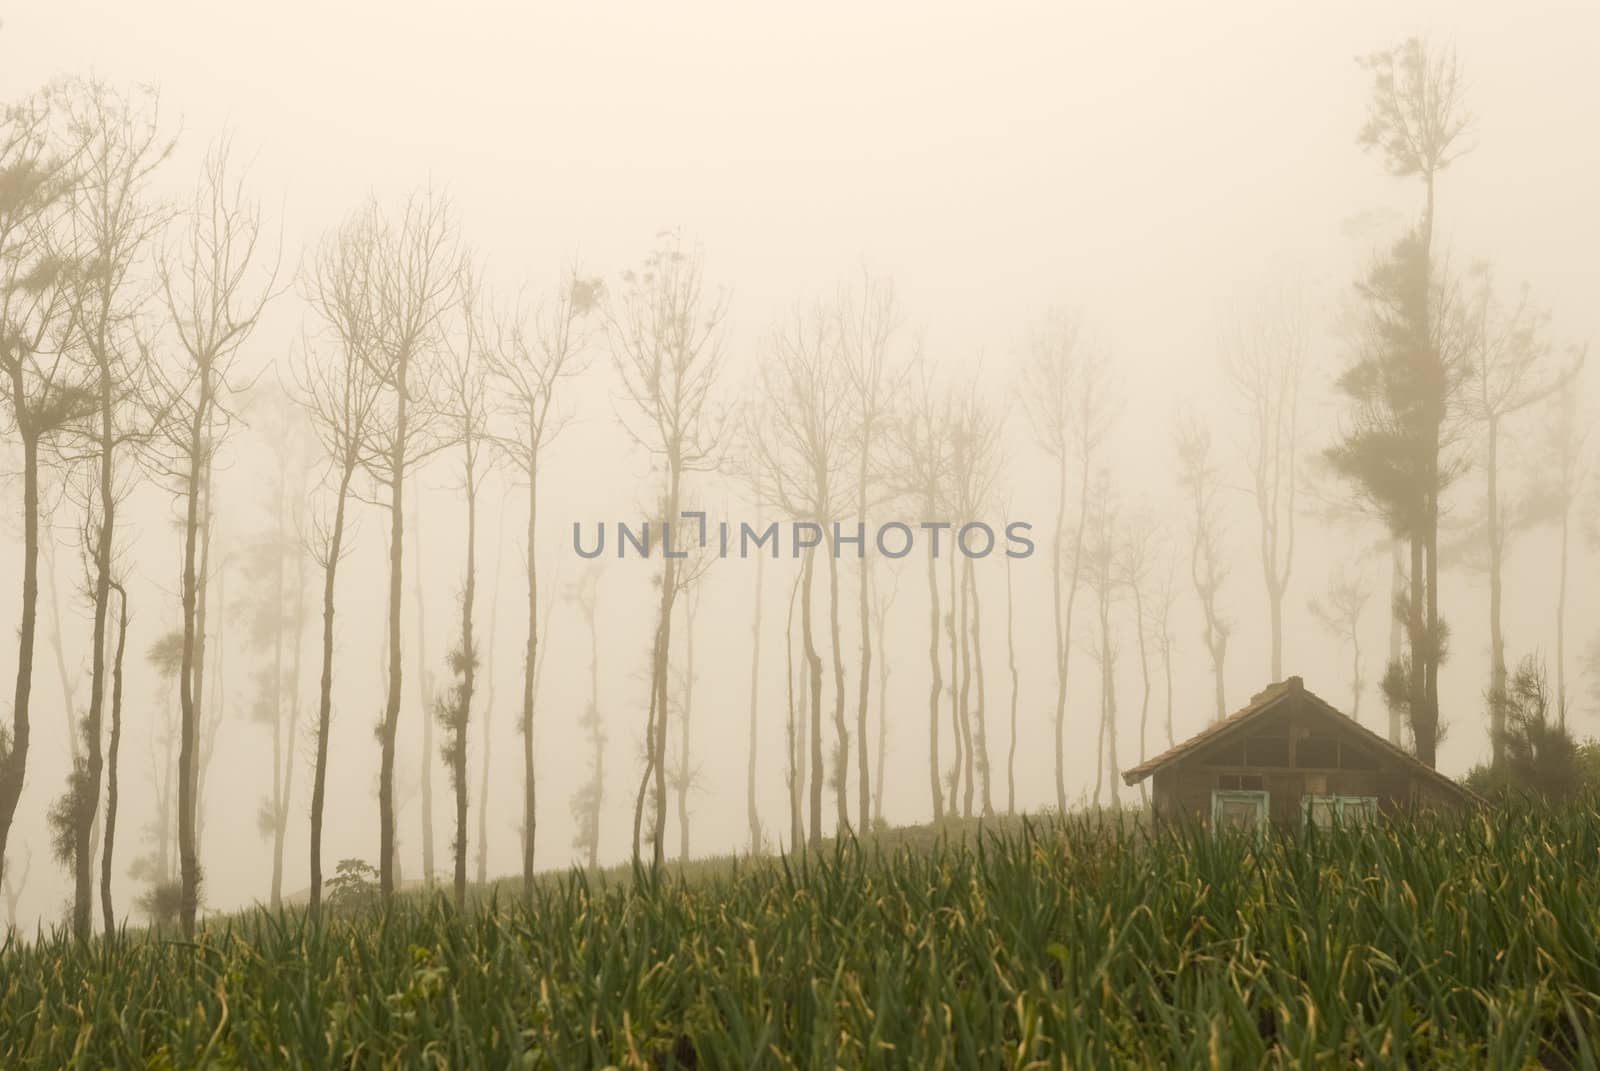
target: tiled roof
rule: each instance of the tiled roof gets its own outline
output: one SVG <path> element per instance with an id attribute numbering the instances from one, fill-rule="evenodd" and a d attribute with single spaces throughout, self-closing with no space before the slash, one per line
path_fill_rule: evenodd
<path id="1" fill-rule="evenodd" d="M 1481 797 L 1420 761 L 1408 752 L 1368 729 L 1304 687 L 1300 677 L 1292 676 L 1281 682 L 1275 683 L 1253 696 L 1246 706 L 1159 755 L 1123 773 L 1125 783 L 1131 786 L 1139 783 L 1161 768 L 1188 756 L 1214 742 L 1234 734 L 1242 727 L 1263 716 L 1293 695 L 1302 695 L 1323 711 L 1341 718 L 1341 728 L 1357 736 L 1365 743 L 1463 799 L 1483 803 Z"/>

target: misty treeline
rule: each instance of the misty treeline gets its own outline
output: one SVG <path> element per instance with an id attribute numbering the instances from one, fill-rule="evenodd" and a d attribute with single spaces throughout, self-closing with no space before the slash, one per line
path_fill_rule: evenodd
<path id="1" fill-rule="evenodd" d="M 1193 641 L 1209 664 L 1215 717 L 1225 717 L 1229 636 L 1248 602 L 1269 627 L 1260 672 L 1285 675 L 1285 611 L 1297 599 L 1347 654 L 1352 715 L 1360 717 L 1366 651 L 1383 650 L 1387 735 L 1432 765 L 1440 735 L 1439 676 L 1450 649 L 1438 591 L 1442 566 L 1486 572 L 1491 652 L 1483 686 L 1495 766 L 1505 761 L 1509 647 L 1500 622 L 1510 542 L 1536 524 L 1559 528 L 1554 706 L 1563 729 L 1569 707 L 1565 599 L 1578 503 L 1590 478 L 1579 352 L 1551 337 L 1548 311 L 1481 261 L 1452 255 L 1437 236 L 1436 188 L 1477 143 L 1453 51 L 1416 39 L 1367 58 L 1371 108 L 1358 143 L 1416 196 L 1415 221 L 1381 247 L 1339 305 L 1338 332 L 1327 332 L 1312 295 L 1288 285 L 1238 309 L 1219 337 L 1220 374 L 1239 403 L 1225 439 L 1220 415 L 1180 407 L 1170 420 L 1172 485 L 1147 498 L 1118 478 L 1111 443 L 1130 389 L 1086 313 L 1043 311 L 1008 368 L 929 360 L 888 279 L 863 271 L 769 326 L 740 381 L 728 363 L 730 292 L 708 279 L 701 250 L 668 231 L 634 267 L 604 275 L 570 266 L 543 296 L 509 289 L 474 250 L 448 194 L 430 185 L 394 203 L 363 203 L 307 250 L 285 250 L 226 139 L 212 146 L 185 202 L 155 195 L 155 176 L 173 165 L 175 128 L 153 92 L 66 80 L 6 107 L 0 139 L 0 351 L 8 457 L 21 494 L 20 621 L 12 718 L 0 738 L 0 866 L 12 914 L 33 853 L 6 851 L 39 721 L 69 726 L 71 776 L 48 792 L 55 855 L 72 873 L 72 929 L 92 933 L 96 872 L 103 927 L 113 929 L 127 659 L 145 658 L 163 690 L 139 708 L 157 809 L 133 872 L 149 885 L 142 910 L 193 931 L 202 893 L 203 784 L 224 716 L 223 677 L 247 675 L 270 783 L 257 822 L 272 848 L 270 903 L 281 903 L 289 823 L 308 821 L 309 912 L 321 911 L 335 685 L 358 659 L 337 641 L 354 630 L 379 637 L 377 882 L 385 897 L 399 888 L 397 814 L 419 791 L 424 878 L 434 879 L 433 763 L 447 775 L 453 896 L 464 899 L 470 847 L 486 881 L 489 808 L 517 799 L 524 893 L 533 892 L 540 719 L 565 718 L 582 727 L 587 778 L 570 803 L 579 860 L 598 865 L 603 800 L 629 797 L 633 859 L 659 866 L 670 821 L 687 858 L 702 672 L 749 677 L 746 808 L 751 852 L 881 825 L 887 762 L 889 720 L 927 717 L 927 796 L 934 819 L 1016 809 L 1019 710 L 1048 710 L 1056 808 L 1067 810 L 1069 733 L 1097 741 L 1093 803 L 1117 803 L 1120 712 L 1137 708 L 1137 756 L 1174 741 L 1175 649 Z M 960 525 L 1011 516 L 1013 461 L 1046 458 L 1054 491 L 1032 573 L 1005 557 L 1003 588 L 949 537 L 902 561 L 815 545 L 753 564 L 748 668 L 697 647 L 704 582 L 720 564 L 704 547 L 662 556 L 630 581 L 580 561 L 576 580 L 542 576 L 541 511 L 550 465 L 583 466 L 551 450 L 578 417 L 613 421 L 654 475 L 638 502 L 656 531 L 737 500 L 747 515 L 821 526 L 903 518 Z M 427 652 L 418 479 L 448 479 L 464 538 L 428 549 L 457 579 L 448 650 Z M 574 634 L 589 682 L 581 711 L 543 709 L 537 697 L 552 627 Z M 599 587 L 633 582 L 651 605 L 648 650 L 608 648 Z M 1350 558 L 1312 595 L 1296 570 L 1297 525 L 1347 525 Z M 360 521 L 382 529 L 383 616 L 340 583 Z M 251 344 L 266 308 L 297 305 L 303 339 L 281 358 Z M 229 445 L 244 431 L 268 453 L 265 484 L 229 482 Z M 1308 393 L 1331 361 L 1340 418 L 1331 435 L 1313 436 Z M 130 532 L 118 512 L 136 491 L 164 497 L 170 530 Z M 520 649 L 520 689 L 503 711 L 492 664 L 504 628 Z M 1018 634 L 1044 631 L 1055 663 L 1041 680 L 1019 673 Z M 634 707 L 602 716 L 601 665 L 630 676 Z M 516 740 L 522 776 L 515 789 L 491 785 L 489 753 Z M 86 685 L 67 667 L 62 634 L 81 627 L 90 653 Z M 1019 619 L 1017 587 L 1045 585 L 1049 622 Z M 581 414 L 576 382 L 605 379 L 611 411 Z M 34 684 L 54 664 L 66 708 L 36 710 Z M 760 814 L 757 786 L 772 777 L 786 786 L 787 815 Z M 1099 711 L 1070 710 L 1069 682 L 1092 671 Z M 164 606 L 130 606 L 128 578 L 150 573 Z M 402 733 L 423 741 L 419 779 L 398 771 Z M 408 552 L 414 556 L 415 662 L 405 646 Z M 1364 609 L 1387 596 L 1386 637 L 1363 636 Z M 1508 466 L 1505 445 L 1513 427 L 1539 454 Z M 1227 499 L 1242 491 L 1253 518 L 1230 528 Z M 637 765 L 607 750 L 616 733 L 638 741 Z M 887 658 L 891 632 L 927 660 Z M 927 615 L 890 614 L 916 588 Z M 761 683 L 777 677 L 784 700 L 775 718 Z M 1390 573 L 1387 593 L 1371 585 L 1372 560 Z M 1128 665 L 1138 669 L 1133 695 L 1117 691 Z"/>

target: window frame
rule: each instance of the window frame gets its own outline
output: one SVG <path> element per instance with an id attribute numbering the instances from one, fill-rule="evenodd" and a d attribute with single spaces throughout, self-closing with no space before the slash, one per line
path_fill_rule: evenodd
<path id="1" fill-rule="evenodd" d="M 1373 824 L 1380 815 L 1379 798 L 1374 796 L 1317 794 L 1307 794 L 1302 796 L 1301 810 L 1303 821 L 1323 829 L 1346 825 L 1345 812 L 1347 805 L 1357 805 L 1364 810 L 1370 806 L 1370 816 L 1350 827 L 1356 828 Z M 1319 823 L 1313 817 L 1314 808 L 1320 804 L 1333 804 L 1333 821 L 1330 826 Z"/>
<path id="2" fill-rule="evenodd" d="M 1263 833 L 1270 817 L 1270 793 L 1264 789 L 1227 789 L 1213 788 L 1211 799 L 1211 825 L 1213 830 L 1224 828 L 1220 819 L 1222 806 L 1226 803 L 1252 803 L 1256 809 L 1256 818 L 1253 831 L 1258 834 Z"/>

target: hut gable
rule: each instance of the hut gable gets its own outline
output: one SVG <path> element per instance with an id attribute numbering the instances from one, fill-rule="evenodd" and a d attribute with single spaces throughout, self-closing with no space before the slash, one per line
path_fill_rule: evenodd
<path id="1" fill-rule="evenodd" d="M 1368 821 L 1380 814 L 1420 805 L 1481 803 L 1474 794 L 1366 728 L 1304 688 L 1300 677 L 1291 677 L 1258 692 L 1244 708 L 1122 775 L 1129 786 L 1152 778 L 1157 813 L 1187 813 L 1213 823 L 1250 825 L 1268 821 L 1293 823 L 1309 819 L 1318 823 Z"/>

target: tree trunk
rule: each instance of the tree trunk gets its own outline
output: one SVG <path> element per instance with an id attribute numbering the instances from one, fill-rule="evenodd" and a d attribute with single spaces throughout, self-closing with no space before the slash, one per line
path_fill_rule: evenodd
<path id="1" fill-rule="evenodd" d="M 757 745 L 762 618 L 762 605 L 765 556 L 758 552 L 755 585 L 755 596 L 753 616 L 753 634 L 748 733 L 746 789 L 747 821 L 750 839 L 750 852 L 753 856 L 761 851 L 761 830 L 756 798 Z"/>
<path id="2" fill-rule="evenodd" d="M 842 836 L 850 831 L 848 786 L 850 745 L 849 732 L 845 717 L 846 687 L 841 635 L 840 619 L 837 546 L 830 546 L 828 552 L 830 632 L 834 685 L 834 724 L 837 744 L 835 780 L 837 827 Z"/>
<path id="3" fill-rule="evenodd" d="M 403 609 L 404 501 L 408 397 L 406 355 L 399 358 L 396 376 L 397 412 L 393 446 L 390 455 L 390 507 L 387 658 L 387 695 L 380 735 L 379 809 L 380 813 L 380 893 L 385 901 L 392 899 L 397 887 L 395 851 L 396 833 L 394 782 L 397 737 L 403 680 L 401 633 L 401 614 Z"/>
<path id="4" fill-rule="evenodd" d="M 663 569 L 659 619 L 658 645 L 653 665 L 657 712 L 656 735 L 653 749 L 655 802 L 655 821 L 652 833 L 652 860 L 657 869 L 664 864 L 664 836 L 667 800 L 665 763 L 669 715 L 668 688 L 671 630 L 678 578 L 675 557 L 671 549 L 670 526 L 680 516 L 681 462 L 675 455 L 669 465 L 669 475 L 662 533 Z"/>
<path id="5" fill-rule="evenodd" d="M 1149 665 L 1147 634 L 1144 612 L 1143 595 L 1138 582 L 1129 585 L 1134 602 L 1136 626 L 1138 633 L 1142 691 L 1139 725 L 1139 759 L 1141 766 L 1147 758 L 1147 739 L 1148 717 L 1152 687 Z M 1141 805 L 1147 802 L 1146 782 L 1142 781 L 1140 791 Z M 1113 777 L 1119 776 L 1120 771 L 1113 769 Z"/>
<path id="6" fill-rule="evenodd" d="M 690 785 L 691 739 L 691 728 L 693 709 L 695 610 L 696 598 L 686 595 L 685 601 L 686 623 L 685 633 L 686 661 L 684 680 L 683 703 L 680 720 L 680 760 L 676 788 L 677 817 L 680 837 L 679 854 L 680 862 L 687 862 L 690 855 L 690 818 L 688 806 L 688 794 Z"/>
<path id="7" fill-rule="evenodd" d="M 1016 810 L 1015 762 L 1017 743 L 1017 716 L 1019 685 L 1014 632 L 1014 605 L 1011 560 L 1009 555 L 1005 558 L 1007 606 L 1007 661 L 1010 680 L 1009 733 L 1007 764 L 1007 814 L 1014 814 Z"/>
<path id="8" fill-rule="evenodd" d="M 966 625 L 968 610 L 968 598 L 964 573 L 958 574 L 959 549 L 952 545 L 949 569 L 951 597 L 951 612 L 946 618 L 954 671 L 951 690 L 953 727 L 958 741 L 957 756 L 952 768 L 957 775 L 952 784 L 952 797 L 958 784 L 962 787 L 962 815 L 970 819 L 974 813 L 974 753 L 969 701 L 972 671 Z"/>
<path id="9" fill-rule="evenodd" d="M 202 364 L 199 375 L 199 394 L 190 428 L 182 586 L 183 638 L 179 678 L 180 706 L 179 802 L 180 918 L 184 939 L 193 939 L 197 914 L 200 871 L 197 849 L 196 804 L 198 714 L 196 669 L 197 559 L 202 468 L 209 445 L 202 439 L 211 402 L 210 367 Z"/>
<path id="10" fill-rule="evenodd" d="M 426 631 L 427 621 L 422 573 L 423 551 L 419 484 L 412 485 L 413 512 L 411 525 L 414 560 L 414 592 L 416 616 L 417 680 L 423 739 L 419 774 L 421 817 L 421 833 L 424 882 L 431 886 L 435 880 L 432 764 L 435 758 L 433 741 L 434 713 L 435 708 L 430 664 L 427 657 Z"/>
<path id="11" fill-rule="evenodd" d="M 824 764 L 821 713 L 821 692 L 822 668 L 820 656 L 816 648 L 812 622 L 812 599 L 815 547 L 806 549 L 802 587 L 802 632 L 809 690 L 810 770 L 809 799 L 809 842 L 812 847 L 819 847 L 821 840 L 823 777 Z"/>
<path id="12" fill-rule="evenodd" d="M 324 561 L 322 657 L 319 687 L 319 704 L 311 806 L 309 858 L 310 870 L 309 915 L 314 923 L 319 921 L 322 896 L 322 840 L 331 718 L 335 615 L 335 583 L 342 549 L 348 492 L 354 469 L 348 462 L 341 472 L 335 507 L 335 514 Z"/>
<path id="13" fill-rule="evenodd" d="M 539 639 L 537 560 L 536 553 L 537 529 L 537 477 L 538 455 L 536 443 L 530 439 L 529 454 L 528 520 L 526 533 L 528 596 L 528 637 L 525 651 L 520 728 L 522 740 L 524 775 L 522 849 L 522 890 L 525 903 L 531 905 L 534 891 L 534 854 L 537 813 L 533 731 L 535 680 Z"/>
<path id="14" fill-rule="evenodd" d="M 927 562 L 927 575 L 929 598 L 929 641 L 928 650 L 931 672 L 929 696 L 929 768 L 934 822 L 939 822 L 944 816 L 943 800 L 938 762 L 939 742 L 938 722 L 939 700 L 943 689 L 940 665 L 939 646 L 940 607 L 935 560 L 930 546 Z"/>
<path id="15" fill-rule="evenodd" d="M 1497 478 L 1498 444 L 1498 417 L 1492 414 L 1487 421 L 1486 490 L 1486 528 L 1489 574 L 1490 678 L 1488 695 L 1493 769 L 1500 770 L 1504 762 L 1507 675 L 1502 618 L 1503 537 L 1500 527 Z"/>
<path id="16" fill-rule="evenodd" d="M 482 744 L 476 854 L 475 859 L 475 881 L 481 885 L 487 883 L 488 825 L 488 808 L 490 777 L 490 756 L 492 752 L 491 719 L 494 704 L 496 643 L 498 628 L 498 597 L 502 575 L 504 543 L 504 527 L 502 523 L 498 529 L 494 576 L 490 590 L 490 618 L 485 678 L 485 700 L 482 706 Z"/>
<path id="17" fill-rule="evenodd" d="M 793 622 L 800 581 L 798 573 L 792 586 L 786 621 L 785 639 L 787 678 L 787 751 L 790 816 L 790 851 L 798 850 L 804 835 L 802 812 L 802 763 L 801 739 L 797 725 L 797 707 L 795 690 Z"/>
<path id="18" fill-rule="evenodd" d="M 100 872 L 101 898 L 105 934 L 112 936 L 116 931 L 111 885 L 119 794 L 118 769 L 122 724 L 123 667 L 128 621 L 127 591 L 119 584 L 112 584 L 119 597 L 118 633 L 112 673 L 111 724 L 107 768 L 108 785 L 103 850 Z"/>
<path id="19" fill-rule="evenodd" d="M 297 547 L 296 551 L 293 648 L 289 681 L 289 719 L 285 736 L 289 744 L 289 752 L 282 776 L 278 807 L 275 816 L 274 875 L 274 896 L 278 899 L 283 867 L 283 858 L 288 829 L 295 769 L 297 765 L 295 747 L 300 709 L 300 692 L 305 612 L 305 556 Z"/>
<path id="20" fill-rule="evenodd" d="M 116 434 L 113 425 L 114 403 L 109 359 L 102 337 L 98 352 L 98 496 L 100 503 L 100 522 L 95 536 L 91 684 L 89 707 L 84 729 L 86 756 L 84 781 L 74 794 L 73 823 L 74 845 L 74 885 L 73 930 L 78 940 L 87 940 L 91 934 L 94 892 L 92 832 L 98 810 L 103 763 L 102 742 L 107 670 L 105 652 L 116 507 L 113 484 Z"/>
<path id="21" fill-rule="evenodd" d="M 981 605 L 974 565 L 970 558 L 964 562 L 970 596 L 970 620 L 971 656 L 975 679 L 976 702 L 972 715 L 976 764 L 981 786 L 981 814 L 986 817 L 993 816 L 991 769 L 988 750 L 986 715 L 986 691 L 981 641 Z"/>
<path id="22" fill-rule="evenodd" d="M 455 903 L 458 910 L 464 909 L 467 877 L 467 833 L 468 811 L 467 746 L 471 706 L 475 684 L 477 656 L 473 631 L 476 567 L 476 486 L 472 452 L 474 448 L 469 432 L 467 445 L 468 459 L 466 474 L 467 520 L 467 542 L 466 573 L 461 610 L 461 683 L 454 713 L 452 749 L 452 779 L 455 797 L 454 886 Z"/>
<path id="23" fill-rule="evenodd" d="M 858 580 L 858 626 L 860 633 L 860 675 L 857 700 L 858 808 L 858 830 L 865 832 L 871 828 L 871 781 L 869 751 L 867 746 L 871 675 L 873 659 L 871 636 L 870 596 L 872 575 L 872 559 L 864 545 L 861 550 Z M 864 526 L 868 505 L 868 473 L 870 456 L 870 438 L 863 444 L 858 472 L 857 503 L 857 516 Z M 870 423 L 863 434 L 870 434 Z"/>
<path id="24" fill-rule="evenodd" d="M 1565 652 L 1566 609 L 1568 584 L 1569 540 L 1571 497 L 1569 490 L 1564 490 L 1561 508 L 1560 527 L 1560 543 L 1556 616 L 1556 641 L 1557 695 L 1560 727 L 1564 732 L 1567 727 L 1568 703 L 1566 685 Z"/>
<path id="25" fill-rule="evenodd" d="M 1065 634 L 1061 598 L 1062 565 L 1065 530 L 1065 510 L 1067 487 L 1067 466 L 1066 453 L 1064 448 L 1059 459 L 1058 476 L 1058 505 L 1053 543 L 1052 564 L 1052 600 L 1054 635 L 1054 649 L 1057 684 L 1054 724 L 1054 745 L 1055 785 L 1058 816 L 1066 814 L 1064 749 L 1065 712 L 1067 693 L 1067 663 L 1065 655 L 1068 639 Z"/>
<path id="26" fill-rule="evenodd" d="M 876 774 L 873 786 L 873 826 L 881 826 L 883 822 L 883 800 L 886 777 L 888 684 L 890 675 L 890 662 L 887 657 L 878 657 L 878 720 Z M 886 650 L 885 634 L 886 630 L 887 607 L 881 607 L 877 615 L 877 647 L 880 653 Z"/>

